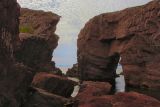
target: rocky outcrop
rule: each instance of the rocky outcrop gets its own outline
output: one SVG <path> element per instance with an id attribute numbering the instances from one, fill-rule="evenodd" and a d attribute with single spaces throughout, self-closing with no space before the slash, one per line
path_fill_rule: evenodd
<path id="1" fill-rule="evenodd" d="M 72 68 L 68 69 L 67 73 L 65 74 L 69 77 L 75 77 L 80 78 L 80 73 L 78 71 L 78 64 L 74 64 Z"/>
<path id="2" fill-rule="evenodd" d="M 30 84 L 32 80 L 32 74 L 27 66 L 20 64 L 16 62 L 13 53 L 16 46 L 17 48 L 17 44 L 19 41 L 19 36 L 18 38 L 19 30 L 19 19 L 18 19 L 20 11 L 19 5 L 17 4 L 16 0 L 1 0 L 0 3 L 0 13 L 1 11 L 0 20 L 0 107 L 19 107 L 24 103 L 26 99 L 26 95 L 28 94 L 28 87 Z"/>
<path id="3" fill-rule="evenodd" d="M 13 62 L 14 58 L 13 57 L 13 49 L 16 45 L 17 39 L 18 41 L 18 37 L 19 29 L 18 31 L 19 21 L 18 19 L 19 15 L 19 7 L 16 1 L 16 0 L 9 1 L 3 0 L 1 0 L 0 5 L 0 13 L 1 11 L 0 20 L 0 50 L 1 48 L 0 53 L 0 68 L 2 73 L 5 69 L 10 68 L 7 66 L 10 66 Z"/>
<path id="4" fill-rule="evenodd" d="M 1 104 L 0 102 L 0 107 L 19 107 L 24 104 L 27 98 L 28 93 L 28 89 L 32 81 L 33 76 L 31 72 L 30 73 L 30 69 L 22 64 L 15 64 L 15 65 L 11 67 L 11 69 L 4 72 L 1 72 L 0 79 L 1 77 L 0 82 L 0 95 L 1 95 L 0 100 Z"/>
<path id="5" fill-rule="evenodd" d="M 42 37 L 46 39 L 48 44 L 49 44 L 49 48 L 53 50 L 52 51 L 57 47 L 58 43 L 58 39 L 59 37 L 55 34 L 56 28 L 56 26 L 60 19 L 60 15 L 59 17 L 58 15 L 51 12 L 47 12 L 36 10 L 32 10 L 25 8 L 21 8 L 20 21 L 20 25 L 18 26 L 20 26 L 19 30 L 20 28 L 20 33 L 26 33 L 30 35 L 30 36 L 34 35 L 35 36 Z M 20 38 L 23 38 L 25 37 L 21 37 L 21 36 L 20 34 Z"/>
<path id="6" fill-rule="evenodd" d="M 48 92 L 56 94 L 62 96 L 67 97 L 71 97 L 71 95 L 74 89 L 74 86 L 78 84 L 77 83 L 64 77 L 58 76 L 56 75 L 43 72 L 39 72 L 41 73 L 37 73 L 34 78 L 32 84 L 32 86 L 40 88 L 48 91 Z"/>
<path id="7" fill-rule="evenodd" d="M 95 17 L 89 21 L 81 31 L 78 38 L 78 65 L 82 80 L 89 80 L 108 81 L 114 84 L 114 81 L 116 73 L 116 68 L 121 56 L 121 63 L 124 73 L 127 84 L 132 86 L 139 87 L 143 87 L 156 89 L 160 89 L 160 74 L 159 70 L 160 54 L 159 56 L 160 48 L 160 31 L 159 33 L 160 27 L 160 0 L 155 0 L 143 6 L 136 7 L 125 9 L 126 10 L 110 13 L 105 13 Z"/>
<path id="8" fill-rule="evenodd" d="M 114 95 L 106 96 L 94 97 L 90 98 L 84 103 L 79 103 L 78 107 L 159 107 L 160 103 L 159 101 L 151 97 L 146 96 L 135 92 L 131 92 L 129 93 L 118 93 Z"/>
<path id="9" fill-rule="evenodd" d="M 20 31 L 20 35 L 19 36 L 21 41 L 17 50 L 15 53 L 16 58 L 18 62 L 21 62 L 30 67 L 35 71 L 33 72 L 47 72 L 57 70 L 55 66 L 55 63 L 51 61 L 52 57 L 52 54 L 55 48 L 57 47 L 58 43 L 58 39 L 59 37 L 55 34 L 56 26 L 60 18 L 61 17 L 53 13 L 27 9 L 22 8 L 21 10 L 20 23 L 19 27 Z"/>
<path id="10" fill-rule="evenodd" d="M 37 88 L 30 87 L 35 71 L 41 70 L 44 71 L 50 71 L 53 69 L 60 71 L 54 67 L 54 62 L 51 66 L 51 58 L 53 49 L 57 46 L 58 37 L 54 33 L 56 25 L 60 17 L 51 13 L 47 13 L 40 11 L 35 13 L 33 11 L 26 9 L 23 11 L 30 11 L 25 14 L 26 12 L 23 13 L 24 17 L 20 19 L 24 21 L 24 22 L 20 24 L 20 31 L 28 31 L 24 33 L 19 35 L 19 18 L 20 12 L 20 8 L 16 0 L 0 0 L 0 13 L 1 11 L 0 20 L 0 107 L 57 107 L 63 107 L 68 103 L 69 99 L 53 94 L 41 89 Z M 26 27 L 25 23 L 29 24 L 29 22 L 37 26 L 33 26 L 35 32 L 29 33 L 31 29 Z M 38 22 L 34 23 L 37 19 L 43 19 Z M 41 15 L 34 17 L 36 13 Z M 58 81 L 61 81 L 60 76 Z M 30 21 L 34 19 L 34 22 Z M 63 90 L 63 94 L 66 90 Z M 21 13 L 22 16 L 22 10 Z M 60 86 L 63 87 L 63 85 Z"/>
<path id="11" fill-rule="evenodd" d="M 77 99 L 78 103 L 82 104 L 86 102 L 92 98 L 99 96 L 108 95 L 110 93 L 111 89 L 111 85 L 109 83 L 101 82 L 86 81 L 84 81 L 83 84 L 80 85 L 80 89 L 78 95 L 76 97 L 76 101 Z"/>
<path id="12" fill-rule="evenodd" d="M 69 102 L 69 100 L 63 97 L 50 93 L 47 92 L 47 91 L 37 88 L 33 88 L 29 96 L 29 100 L 28 101 L 24 106 L 25 107 L 65 107 L 63 106 Z"/>

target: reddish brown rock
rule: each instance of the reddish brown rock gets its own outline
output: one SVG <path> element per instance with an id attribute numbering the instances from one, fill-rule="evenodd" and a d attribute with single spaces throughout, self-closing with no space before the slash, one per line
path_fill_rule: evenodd
<path id="1" fill-rule="evenodd" d="M 78 71 L 78 64 L 74 64 L 72 68 L 68 69 L 67 73 L 65 74 L 69 77 L 75 77 L 80 78 L 80 73 Z"/>
<path id="2" fill-rule="evenodd" d="M 80 103 L 78 107 L 158 107 L 160 106 L 160 102 L 157 100 L 151 97 L 146 96 L 135 92 L 132 92 L 128 93 L 119 93 L 114 95 L 97 97 L 93 97 L 89 99 L 88 100 L 87 102 L 82 104 Z"/>
<path id="3" fill-rule="evenodd" d="M 20 13 L 20 9 L 18 3 L 17 5 L 17 0 L 1 0 L 0 3 L 0 14 L 1 12 L 0 19 L 0 107 L 20 107 L 24 102 L 25 101 L 28 88 L 32 80 L 32 75 L 30 71 L 30 69 L 22 64 L 19 64 L 15 62 L 13 53 L 16 46 L 19 41 L 18 32 L 19 34 L 19 20 L 18 18 Z"/>
<path id="4" fill-rule="evenodd" d="M 9 68 L 10 65 L 12 65 L 14 59 L 13 56 L 13 52 L 15 45 L 16 47 L 16 43 L 18 40 L 18 36 L 19 30 L 18 28 L 19 24 L 19 20 L 18 19 L 20 11 L 19 10 L 19 6 L 16 1 L 16 0 L 9 1 L 3 0 L 1 0 L 0 5 L 0 10 L 1 14 L 0 17 L 0 66 L 1 72 L 2 72 L 8 68 Z"/>
<path id="5" fill-rule="evenodd" d="M 31 92 L 30 95 L 29 99 L 25 105 L 22 107 L 65 107 L 63 106 L 69 102 L 69 101 L 70 100 L 63 97 L 53 94 L 41 89 L 37 88 L 33 88 L 32 90 L 32 94 Z"/>
<path id="6" fill-rule="evenodd" d="M 21 10 L 20 23 L 19 27 L 20 31 L 20 35 L 19 36 L 21 41 L 17 50 L 15 53 L 16 58 L 18 62 L 21 62 L 30 67 L 35 71 L 33 72 L 47 72 L 56 70 L 55 65 L 55 63 L 51 61 L 52 59 L 52 54 L 55 48 L 57 47 L 58 43 L 58 39 L 59 37 L 55 34 L 56 26 L 60 18 L 60 16 L 50 12 L 39 11 L 35 10 L 25 9 L 22 8 Z"/>
<path id="7" fill-rule="evenodd" d="M 58 43 L 58 39 L 59 37 L 55 34 L 56 28 L 56 26 L 60 19 L 60 15 L 59 17 L 58 15 L 51 12 L 47 12 L 36 10 L 32 10 L 25 8 L 21 8 L 20 21 L 20 33 L 27 33 L 31 35 L 38 36 L 42 37 L 46 39 L 51 49 L 53 50 L 57 47 Z M 21 39 L 21 36 L 20 37 Z"/>
<path id="8" fill-rule="evenodd" d="M 0 95 L 1 95 L 0 100 L 1 104 L 0 102 L 0 107 L 18 107 L 23 105 L 27 98 L 28 90 L 29 87 L 32 81 L 33 76 L 31 72 L 30 73 L 30 69 L 22 64 L 15 64 L 14 66 L 10 67 L 10 69 L 4 72 L 1 72 L 0 77 L 1 78 L 0 81 Z"/>
<path id="9" fill-rule="evenodd" d="M 89 21 L 81 31 L 78 38 L 78 63 L 79 69 L 81 73 L 81 80 L 89 80 L 108 81 L 114 84 L 115 73 L 118 61 L 121 56 L 121 62 L 126 80 L 126 84 L 138 87 L 145 87 L 149 88 L 160 89 L 160 79 L 159 64 L 160 55 L 159 57 L 160 47 L 160 32 L 159 34 L 160 26 L 160 11 L 159 13 L 160 7 L 160 0 L 155 0 L 143 6 L 136 7 L 125 9 L 126 10 L 110 13 L 106 13 L 95 17 Z"/>
<path id="10" fill-rule="evenodd" d="M 78 84 L 77 83 L 64 77 L 58 76 L 56 75 L 43 72 L 39 72 L 41 73 L 37 73 L 34 78 L 32 84 L 32 86 L 46 90 L 51 93 L 52 93 L 62 96 L 66 97 L 70 97 L 74 89 L 74 86 Z"/>
<path id="11" fill-rule="evenodd" d="M 87 101 L 91 99 L 89 98 L 95 98 L 93 97 L 107 95 L 110 93 L 111 89 L 111 85 L 109 83 L 103 82 L 98 82 L 88 81 L 84 81 L 82 85 L 80 87 L 79 93 L 76 98 L 79 102 L 79 103 L 84 104 L 82 103 L 89 102 Z"/>

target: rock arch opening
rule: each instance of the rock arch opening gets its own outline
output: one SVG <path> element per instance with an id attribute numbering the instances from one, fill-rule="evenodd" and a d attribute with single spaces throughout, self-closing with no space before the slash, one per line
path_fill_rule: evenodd
<path id="1" fill-rule="evenodd" d="M 117 77 L 115 79 L 115 92 L 125 92 L 125 79 L 123 73 L 123 68 L 120 62 L 121 60 L 121 56 L 119 59 L 118 65 L 116 71 Z"/>
<path id="2" fill-rule="evenodd" d="M 112 90 L 110 91 L 115 92 L 125 92 L 125 79 L 123 73 L 123 68 L 121 64 L 121 57 L 119 53 L 114 53 L 109 59 L 109 63 L 107 64 L 106 71 L 111 73 L 112 77 L 113 78 L 109 81 L 112 85 Z"/>

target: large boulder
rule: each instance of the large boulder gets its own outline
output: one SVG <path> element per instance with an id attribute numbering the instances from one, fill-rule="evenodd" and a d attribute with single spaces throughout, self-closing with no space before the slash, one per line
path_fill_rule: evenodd
<path id="1" fill-rule="evenodd" d="M 159 107 L 160 103 L 160 101 L 157 100 L 151 97 L 149 97 L 145 95 L 134 92 L 129 92 L 131 93 L 118 93 L 114 95 L 110 95 L 106 96 L 95 97 L 89 98 L 87 102 L 83 103 L 79 103 L 78 107 Z"/>
<path id="2" fill-rule="evenodd" d="M 81 74 L 81 80 L 89 80 L 108 81 L 114 85 L 114 81 L 116 76 L 116 71 L 117 65 L 121 57 L 121 63 L 124 73 L 127 85 L 138 87 L 143 87 L 155 89 L 160 89 L 160 74 L 159 70 L 160 54 L 159 56 L 160 48 L 160 32 L 159 34 L 160 26 L 159 20 L 160 14 L 160 0 L 155 0 L 145 5 L 131 8 L 120 11 L 111 13 L 105 13 L 95 17 L 90 20 L 81 31 L 78 38 L 78 63 L 79 71 Z"/>
<path id="3" fill-rule="evenodd" d="M 78 103 L 82 104 L 86 102 L 92 98 L 99 96 L 108 95 L 111 91 L 111 85 L 109 83 L 103 82 L 98 82 L 88 81 L 84 81 L 83 84 L 80 85 L 80 89 L 78 95 L 76 96 L 76 100 L 79 101 Z"/>
<path id="4" fill-rule="evenodd" d="M 59 37 L 55 34 L 56 28 L 56 26 L 60 19 L 60 15 L 59 17 L 58 15 L 51 12 L 46 12 L 39 10 L 33 10 L 25 8 L 21 8 L 20 15 L 20 23 L 19 27 L 20 33 L 25 33 L 30 34 L 27 36 L 31 35 L 38 36 L 46 38 L 49 45 L 50 49 L 52 49 L 52 51 L 57 47 L 58 43 L 58 41 Z M 20 37 L 21 39 L 21 34 Z"/>
<path id="5" fill-rule="evenodd" d="M 43 89 L 51 93 L 66 97 L 71 97 L 72 92 L 73 94 L 74 86 L 78 84 L 77 83 L 64 77 L 58 76 L 50 73 L 40 72 L 41 73 L 37 73 L 34 77 L 33 81 L 32 82 L 32 86 Z"/>
<path id="6" fill-rule="evenodd" d="M 57 47 L 58 43 L 58 38 L 59 38 L 55 33 L 57 23 L 59 22 L 60 16 L 57 15 L 53 13 L 49 12 L 40 11 L 36 10 L 32 10 L 24 8 L 21 8 L 20 23 L 19 27 L 20 31 L 20 32 L 19 36 L 21 41 L 18 48 L 15 52 L 15 56 L 18 62 L 21 62 L 30 67 L 33 69 L 34 73 L 39 72 L 47 72 L 56 70 L 55 64 L 52 60 L 52 54 L 55 48 Z"/>
<path id="7" fill-rule="evenodd" d="M 42 89 L 36 88 L 32 88 L 31 92 L 30 90 L 31 93 L 30 93 L 28 101 L 22 106 L 25 107 L 65 107 L 63 106 L 69 102 L 69 99 L 53 94 L 46 91 Z"/>

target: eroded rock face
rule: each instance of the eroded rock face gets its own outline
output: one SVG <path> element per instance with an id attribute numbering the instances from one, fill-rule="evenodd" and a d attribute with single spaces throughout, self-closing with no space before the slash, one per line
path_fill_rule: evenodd
<path id="1" fill-rule="evenodd" d="M 80 73 L 78 71 L 78 64 L 74 64 L 72 68 L 68 69 L 67 73 L 65 74 L 69 77 L 75 77 L 80 78 Z"/>
<path id="2" fill-rule="evenodd" d="M 69 99 L 56 95 L 57 93 L 61 95 L 68 96 L 69 93 L 71 93 L 72 88 L 71 86 L 73 85 L 71 81 L 62 79 L 55 76 L 56 79 L 49 79 L 47 77 L 49 74 L 46 77 L 42 78 L 42 84 L 41 81 L 35 82 L 34 83 L 46 85 L 45 90 L 37 88 L 30 87 L 32 82 L 33 77 L 36 71 L 45 71 L 49 72 L 53 70 L 60 71 L 60 70 L 54 67 L 54 63 L 51 62 L 51 58 L 53 49 L 57 46 L 58 37 L 54 33 L 56 25 L 59 20 L 59 16 L 51 13 L 47 13 L 40 11 L 35 11 L 24 9 L 23 13 L 23 19 L 21 15 L 20 32 L 24 32 L 19 35 L 19 22 L 20 8 L 16 1 L 18 0 L 0 0 L 0 13 L 1 11 L 0 20 L 0 107 L 64 107 L 65 104 L 68 103 Z M 55 94 L 48 92 L 53 89 L 52 85 L 53 85 L 57 88 Z M 31 24 L 34 26 L 27 26 Z M 44 76 L 40 76 L 39 79 Z M 53 84 L 51 85 L 50 80 Z M 39 87 L 42 88 L 44 87 Z"/>
<path id="3" fill-rule="evenodd" d="M 27 98 L 28 90 L 29 87 L 32 81 L 33 76 L 28 67 L 23 65 L 24 64 L 16 64 L 13 66 L 9 68 L 11 69 L 4 72 L 1 72 L 0 79 L 1 77 L 0 82 L 0 96 L 1 94 L 0 101 L 1 102 L 0 105 L 2 107 L 19 107 L 24 104 Z"/>
<path id="4" fill-rule="evenodd" d="M 159 101 L 151 97 L 145 96 L 145 95 L 134 92 L 129 92 L 131 93 L 118 93 L 114 95 L 107 96 L 93 97 L 89 99 L 88 98 L 88 102 L 82 104 L 81 102 L 78 107 L 159 107 L 160 103 Z"/>
<path id="5" fill-rule="evenodd" d="M 1 48 L 0 53 L 0 68 L 2 73 L 5 69 L 9 68 L 8 66 L 13 63 L 13 48 L 14 48 L 16 44 L 15 42 L 17 42 L 18 38 L 19 28 L 18 30 L 19 22 L 18 18 L 19 16 L 19 7 L 16 1 L 17 0 L 8 1 L 10 0 L 1 0 L 0 3 L 0 13 L 1 11 L 0 20 L 0 50 Z"/>
<path id="6" fill-rule="evenodd" d="M 129 8 L 122 11 L 110 13 L 102 14 L 91 19 L 85 26 L 81 31 L 78 38 L 78 62 L 79 70 L 81 73 L 81 79 L 86 80 L 91 80 L 108 81 L 112 83 L 115 77 L 115 73 L 117 65 L 121 56 L 121 65 L 122 65 L 127 84 L 139 87 L 143 86 L 144 87 L 156 89 L 160 89 L 160 79 L 159 64 L 160 55 L 159 57 L 160 47 L 160 6 L 160 0 L 155 0 L 146 5 L 133 8 Z"/>
<path id="7" fill-rule="evenodd" d="M 20 22 L 19 28 L 20 30 L 20 34 L 19 36 L 21 41 L 17 50 L 15 53 L 15 54 L 17 61 L 21 62 L 32 68 L 34 71 L 35 72 L 47 72 L 56 70 L 55 65 L 55 63 L 51 61 L 52 59 L 52 54 L 55 48 L 57 47 L 58 43 L 58 36 L 55 34 L 56 26 L 60 18 L 59 16 L 53 13 L 49 12 L 38 11 L 27 9 L 23 9 L 22 7 L 21 11 Z"/>
<path id="8" fill-rule="evenodd" d="M 19 107 L 25 102 L 26 96 L 28 90 L 28 86 L 29 86 L 32 80 L 32 74 L 27 66 L 15 62 L 15 59 L 13 53 L 16 46 L 17 48 L 17 44 L 19 41 L 19 36 L 18 38 L 19 30 L 19 19 L 18 19 L 20 11 L 19 5 L 17 4 L 16 0 L 1 0 L 0 3 L 0 14 L 1 12 L 0 19 L 0 107 Z"/>
<path id="9" fill-rule="evenodd" d="M 71 95 L 74 89 L 74 86 L 78 84 L 77 83 L 64 77 L 58 76 L 50 73 L 40 72 L 41 73 L 37 73 L 34 78 L 32 82 L 32 86 L 40 88 L 46 90 L 51 93 L 66 97 L 71 97 Z"/>
<path id="10" fill-rule="evenodd" d="M 52 93 L 50 93 L 42 89 L 37 88 L 33 88 L 28 101 L 24 106 L 25 107 L 64 107 L 65 103 L 66 105 L 68 101 L 69 102 L 70 101 L 66 98 L 56 95 Z"/>
<path id="11" fill-rule="evenodd" d="M 84 81 L 83 84 L 80 85 L 80 89 L 78 95 L 76 96 L 76 100 L 77 100 L 79 104 L 84 104 L 90 100 L 90 98 L 93 98 L 99 96 L 108 95 L 110 93 L 111 89 L 111 85 L 109 83 L 103 82 L 98 82 L 88 81 Z"/>

